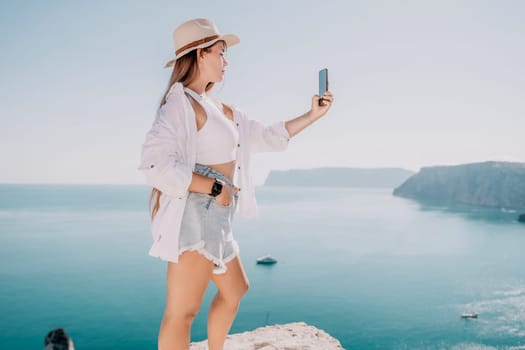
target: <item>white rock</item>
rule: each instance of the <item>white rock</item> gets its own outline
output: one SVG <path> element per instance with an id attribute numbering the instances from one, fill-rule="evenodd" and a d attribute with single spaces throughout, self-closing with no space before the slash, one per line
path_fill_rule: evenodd
<path id="1" fill-rule="evenodd" d="M 343 348 L 338 340 L 332 337 L 327 333 L 313 326 L 308 325 L 303 322 L 297 322 L 280 325 L 275 325 L 258 328 L 252 331 L 229 335 L 226 340 L 224 350 L 342 350 Z M 192 343 L 189 350 L 208 350 L 206 341 Z"/>

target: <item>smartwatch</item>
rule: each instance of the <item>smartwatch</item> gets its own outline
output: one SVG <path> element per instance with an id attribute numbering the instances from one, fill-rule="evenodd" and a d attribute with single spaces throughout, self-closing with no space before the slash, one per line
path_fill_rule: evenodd
<path id="1" fill-rule="evenodd" d="M 223 183 L 217 179 L 215 179 L 215 181 L 213 184 L 210 195 L 213 197 L 215 197 L 219 195 L 222 191 L 223 187 Z"/>

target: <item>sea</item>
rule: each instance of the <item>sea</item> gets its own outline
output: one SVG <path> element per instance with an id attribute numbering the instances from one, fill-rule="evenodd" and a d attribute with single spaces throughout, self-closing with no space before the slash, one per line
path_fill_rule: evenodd
<path id="1" fill-rule="evenodd" d="M 230 333 L 244 332 L 266 325 L 303 322 L 323 330 L 340 341 L 344 349 L 525 349 L 525 225 L 517 222 L 518 213 L 511 210 L 425 203 L 393 196 L 392 189 L 364 188 L 260 187 L 256 189 L 260 215 L 254 220 L 235 218 L 234 234 L 240 246 L 242 261 L 250 282 L 250 289 L 243 299 Z M 44 337 L 51 329 L 62 327 L 73 339 L 76 349 L 155 349 L 165 298 L 166 263 L 147 254 L 152 241 L 148 213 L 149 187 L 141 185 L 42 185 L 2 184 L 0 191 L 0 349 L 44 349 Z M 192 341 L 206 340 L 207 311 L 217 288 L 210 282 L 200 311 L 192 326 Z M 271 266 L 256 265 L 256 258 L 267 254 L 274 256 L 279 262 Z M 463 312 L 478 312 L 478 319 L 461 319 Z"/>

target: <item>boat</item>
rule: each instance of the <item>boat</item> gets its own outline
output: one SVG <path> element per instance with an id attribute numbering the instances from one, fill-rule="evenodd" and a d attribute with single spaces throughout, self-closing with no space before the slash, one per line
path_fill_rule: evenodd
<path id="1" fill-rule="evenodd" d="M 259 258 L 257 258 L 257 264 L 270 265 L 277 263 L 277 260 L 271 256 L 269 255 L 264 256 Z"/>
<path id="2" fill-rule="evenodd" d="M 478 315 L 480 314 L 473 312 L 466 312 L 461 315 L 461 318 L 478 318 Z"/>

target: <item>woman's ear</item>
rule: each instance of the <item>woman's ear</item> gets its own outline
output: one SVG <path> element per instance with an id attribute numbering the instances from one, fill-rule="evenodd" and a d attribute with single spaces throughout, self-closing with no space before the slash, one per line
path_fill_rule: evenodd
<path id="1" fill-rule="evenodd" d="M 206 53 L 203 49 L 199 48 L 198 48 L 196 53 L 197 57 L 199 60 L 203 58 L 204 58 L 204 54 Z"/>

